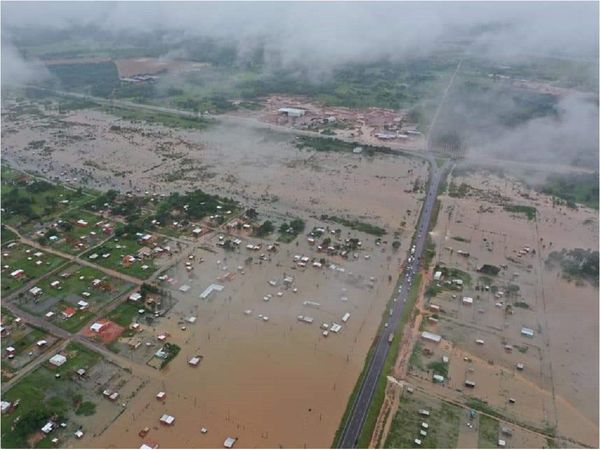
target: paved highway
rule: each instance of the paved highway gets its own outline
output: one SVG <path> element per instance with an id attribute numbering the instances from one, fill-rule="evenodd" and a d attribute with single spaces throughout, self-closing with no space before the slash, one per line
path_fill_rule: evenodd
<path id="1" fill-rule="evenodd" d="M 414 245 L 411 249 L 412 255 L 406 267 L 396 300 L 392 305 L 392 313 L 390 317 L 385 319 L 389 325 L 376 337 L 375 350 L 368 362 L 367 371 L 351 409 L 350 414 L 345 424 L 339 443 L 339 448 L 354 448 L 357 444 L 377 383 L 389 351 L 388 332 L 397 331 L 398 326 L 404 310 L 405 302 L 411 289 L 412 284 L 419 269 L 428 231 L 432 213 L 436 203 L 438 187 L 449 162 L 438 168 L 436 162 L 431 159 L 432 172 L 429 185 L 421 216 L 418 225 Z"/>

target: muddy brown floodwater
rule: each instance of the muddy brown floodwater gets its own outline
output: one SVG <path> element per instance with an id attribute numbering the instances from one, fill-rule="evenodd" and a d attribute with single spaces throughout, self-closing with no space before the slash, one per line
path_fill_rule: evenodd
<path id="1" fill-rule="evenodd" d="M 544 264 L 550 252 L 564 248 L 598 249 L 598 212 L 582 206 L 575 210 L 564 206 L 553 206 L 551 198 L 530 190 L 517 180 L 509 177 L 500 178 L 486 171 L 473 170 L 449 180 L 459 185 L 464 183 L 478 190 L 463 198 L 443 196 L 439 219 L 433 234 L 436 243 L 439 261 L 444 265 L 469 272 L 473 284 L 462 292 L 445 291 L 431 302 L 441 307 L 447 319 L 430 328 L 451 341 L 454 346 L 449 387 L 460 388 L 466 377 L 478 383 L 472 394 L 487 401 L 491 405 L 525 422 L 556 426 L 557 434 L 591 446 L 597 446 L 598 440 L 598 288 L 586 282 L 579 283 L 566 281 L 556 269 L 550 269 Z M 493 279 L 482 284 L 493 283 L 501 290 L 511 284 L 520 286 L 516 297 L 509 302 L 525 302 L 528 308 L 514 307 L 512 314 L 505 314 L 497 302 L 506 300 L 490 291 L 475 290 L 473 285 L 482 283 L 477 268 L 483 264 L 506 265 L 506 269 Z M 502 205 L 508 203 L 536 207 L 536 217 L 530 221 L 526 215 L 506 212 Z M 485 362 L 478 367 L 463 362 L 462 350 Z M 529 327 L 536 332 L 530 340 L 520 335 L 521 327 Z M 476 299 L 472 306 L 465 306 L 460 300 L 465 294 Z M 505 352 L 504 344 L 519 346 L 523 351 Z M 526 246 L 534 249 L 536 253 L 518 254 Z M 516 372 L 515 364 L 520 362 L 526 366 L 523 372 Z M 515 406 L 507 402 L 509 396 L 518 399 Z M 469 257 L 457 255 L 458 250 L 469 252 Z M 477 338 L 484 340 L 485 345 L 474 344 Z"/>
<path id="2" fill-rule="evenodd" d="M 421 160 L 394 156 L 369 157 L 345 153 L 322 153 L 294 148 L 292 136 L 244 126 L 216 125 L 205 131 L 178 131 L 158 126 L 134 124 L 97 111 L 84 110 L 64 116 L 24 117 L 3 122 L 3 157 L 18 168 L 43 171 L 47 176 L 94 187 L 167 193 L 197 188 L 240 200 L 244 205 L 257 207 L 263 218 L 303 217 L 307 229 L 294 243 L 281 245 L 268 261 L 259 261 L 258 254 L 245 247 L 259 240 L 246 237 L 238 250 L 226 253 L 216 245 L 219 233 L 211 233 L 200 238 L 207 250 L 195 247 L 193 271 L 187 270 L 182 260 L 168 272 L 170 281 L 165 284 L 177 301 L 166 317 L 144 330 L 154 346 L 158 333 L 169 332 L 169 342 L 179 344 L 182 352 L 127 402 L 125 410 L 103 434 L 85 436 L 76 446 L 93 447 L 139 447 L 142 442 L 156 442 L 162 447 L 221 447 L 226 436 L 238 437 L 240 447 L 329 447 L 391 294 L 399 269 L 407 253 L 423 195 L 412 192 L 414 185 L 427 182 L 427 167 Z M 324 267 L 297 268 L 293 255 L 305 255 L 318 260 L 323 257 L 305 238 L 314 225 L 342 228 L 342 238 L 359 237 L 363 247 L 347 260 L 331 256 Z M 322 215 L 345 215 L 387 228 L 386 243 L 376 246 L 375 237 L 317 219 Z M 206 301 L 199 298 L 201 292 L 228 272 L 236 274 Z M 342 323 L 342 332 L 322 336 L 321 323 Z M 176 416 L 175 425 L 169 428 L 158 423 L 162 413 Z M 283 275 L 292 275 L 297 292 L 281 287 Z M 50 150 L 26 149 L 30 142 L 45 140 Z M 204 357 L 199 366 L 192 369 L 186 361 L 196 354 Z M 394 253 L 391 245 L 396 231 L 402 247 Z M 181 329 L 184 317 L 197 316 L 196 322 Z M 312 325 L 298 321 L 298 314 L 314 317 Z M 152 428 L 144 440 L 137 435 L 145 426 Z M 164 403 L 155 399 L 159 390 L 168 393 Z M 191 286 L 187 293 L 178 291 L 182 283 Z M 305 300 L 320 303 L 319 307 L 306 306 Z M 351 316 L 346 324 L 340 320 L 347 311 Z M 344 270 L 330 269 L 331 262 Z M 276 288 L 268 283 L 277 280 Z"/>

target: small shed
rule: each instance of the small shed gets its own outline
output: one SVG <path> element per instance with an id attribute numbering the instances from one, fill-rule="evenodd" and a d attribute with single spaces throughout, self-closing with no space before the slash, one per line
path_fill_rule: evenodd
<path id="1" fill-rule="evenodd" d="M 441 340 L 441 336 L 425 331 L 424 330 L 421 334 L 421 337 L 426 340 L 428 340 L 432 342 L 439 343 Z"/>
<path id="2" fill-rule="evenodd" d="M 196 367 L 201 361 L 203 357 L 201 356 L 194 356 L 188 360 L 188 364 L 191 366 Z"/>
<path id="3" fill-rule="evenodd" d="M 163 414 L 160 419 L 160 422 L 163 424 L 168 425 L 170 426 L 174 424 L 175 418 L 176 417 L 167 414 Z"/>
<path id="4" fill-rule="evenodd" d="M 90 326 L 90 330 L 96 333 L 99 333 L 105 325 L 105 324 L 99 322 L 95 322 Z"/>
<path id="5" fill-rule="evenodd" d="M 524 326 L 521 330 L 521 335 L 531 338 L 534 336 L 534 332 L 532 329 L 525 327 Z"/>
<path id="6" fill-rule="evenodd" d="M 67 360 L 66 356 L 59 354 L 55 355 L 49 359 L 49 363 L 57 367 L 59 367 L 63 365 Z"/>
<path id="7" fill-rule="evenodd" d="M 224 444 L 223 444 L 225 448 L 233 448 L 234 444 L 235 445 L 237 438 L 227 437 L 224 442 Z"/>

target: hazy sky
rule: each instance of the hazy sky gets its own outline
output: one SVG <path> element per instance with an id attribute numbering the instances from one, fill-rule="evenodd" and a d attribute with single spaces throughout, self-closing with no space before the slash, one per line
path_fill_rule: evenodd
<path id="1" fill-rule="evenodd" d="M 465 29 L 501 23 L 506 26 L 478 36 L 477 46 L 494 52 L 521 53 L 559 52 L 575 55 L 596 55 L 598 45 L 598 2 L 317 2 L 220 2 L 18 2 L 2 1 L 3 41 L 10 36 L 7 30 L 14 26 L 66 28 L 72 25 L 93 25 L 109 31 L 121 31 L 157 29 L 179 31 L 187 34 L 232 38 L 241 44 L 250 45 L 259 38 L 275 50 L 281 51 L 284 60 L 307 59 L 312 63 L 354 60 L 370 56 L 390 56 L 412 52 L 427 52 L 438 40 L 462 36 Z"/>
<path id="2" fill-rule="evenodd" d="M 454 40 L 469 41 L 467 52 L 493 58 L 505 57 L 556 56 L 598 61 L 598 2 L 260 2 L 18 2 L 2 1 L 2 84 L 14 79 L 21 83 L 31 79 L 39 80 L 45 69 L 31 61 L 24 61 L 11 39 L 15 30 L 27 33 L 42 29 L 64 30 L 73 27 L 93 27 L 111 33 L 159 30 L 176 55 L 178 38 L 199 36 L 229 39 L 236 43 L 240 57 L 260 46 L 264 46 L 267 63 L 277 61 L 277 67 L 303 66 L 317 74 L 328 74 L 339 64 L 385 59 L 400 60 L 408 56 L 424 56 L 441 47 L 442 43 Z M 492 143 L 495 151 L 513 150 L 518 154 L 524 147 L 518 143 L 531 143 L 530 148 L 548 149 L 547 153 L 553 157 L 567 146 L 580 141 L 587 148 L 597 146 L 597 104 L 576 96 L 562 100 L 558 118 L 546 118 L 528 122 L 515 129 L 500 130 L 499 138 Z"/>

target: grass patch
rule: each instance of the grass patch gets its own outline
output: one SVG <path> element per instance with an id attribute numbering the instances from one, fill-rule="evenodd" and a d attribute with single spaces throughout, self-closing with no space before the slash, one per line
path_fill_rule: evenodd
<path id="1" fill-rule="evenodd" d="M 1 248 L 3 252 L 9 255 L 1 257 L 3 266 L 1 274 L 2 288 L 2 293 L 6 295 L 24 285 L 28 282 L 50 272 L 66 262 L 63 258 L 41 251 L 42 255 L 38 257 L 34 256 L 38 250 L 20 243 L 9 249 L 5 247 Z M 19 269 L 24 270 L 24 275 L 18 278 L 13 277 L 9 274 Z M 37 265 L 37 261 L 43 262 Z M 8 268 L 3 267 L 8 264 Z"/>
<path id="2" fill-rule="evenodd" d="M 423 254 L 423 269 L 426 270 L 428 269 L 434 258 L 436 253 L 436 247 L 430 235 L 428 234 L 426 239 L 425 248 Z"/>
<path id="3" fill-rule="evenodd" d="M 20 399 L 20 405 L 14 412 L 3 414 L 1 419 L 2 441 L 2 448 L 28 448 L 27 439 L 31 434 L 39 430 L 51 416 L 57 416 L 59 420 L 66 418 L 73 409 L 74 405 L 80 402 L 83 398 L 80 392 L 80 387 L 72 382 L 69 376 L 64 376 L 79 368 L 89 368 L 101 359 L 100 355 L 91 351 L 77 343 L 69 343 L 66 349 L 67 362 L 58 368 L 45 364 L 23 378 L 2 396 L 4 400 L 13 402 Z M 90 412 L 90 407 L 86 406 L 83 411 Z M 20 417 L 19 421 L 15 425 L 15 418 Z M 60 374 L 60 378 L 55 377 L 56 372 Z"/>
<path id="4" fill-rule="evenodd" d="M 103 266 L 110 269 L 116 270 L 122 273 L 143 279 L 149 278 L 156 269 L 152 258 L 141 259 L 137 258 L 138 251 L 144 246 L 135 239 L 123 234 L 120 238 L 109 241 L 100 246 L 89 251 L 82 256 L 85 259 Z M 136 257 L 135 261 L 127 263 L 122 260 L 127 254 Z M 107 258 L 102 257 L 103 254 L 109 254 Z M 97 258 L 91 258 L 95 254 Z M 145 270 L 142 266 L 148 266 Z"/>
<path id="5" fill-rule="evenodd" d="M 441 375 L 445 378 L 449 377 L 448 376 L 448 364 L 443 363 L 442 361 L 432 361 L 427 365 L 427 369 L 432 371 L 436 374 Z"/>
<path id="6" fill-rule="evenodd" d="M 525 309 L 529 309 L 529 305 L 525 302 L 521 301 L 519 301 L 512 304 L 514 305 L 512 306 Z"/>
<path id="7" fill-rule="evenodd" d="M 460 186 L 453 182 L 450 182 L 448 191 L 448 195 L 451 197 L 456 198 L 462 198 L 466 197 L 469 192 L 471 188 L 470 186 L 465 183 L 461 183 Z"/>
<path id="8" fill-rule="evenodd" d="M 504 210 L 510 212 L 520 214 L 525 214 L 529 220 L 534 220 L 536 216 L 537 211 L 535 207 L 524 205 L 520 205 L 510 204 L 508 205 L 504 205 Z"/>
<path id="9" fill-rule="evenodd" d="M 470 243 L 471 241 L 472 240 L 459 236 L 453 236 L 452 239 L 459 242 Z"/>
<path id="10" fill-rule="evenodd" d="M 367 145 L 355 142 L 348 142 L 333 138 L 305 136 L 298 136 L 295 145 L 299 150 L 310 149 L 319 152 L 343 152 L 350 153 L 357 147 L 362 148 L 361 155 L 373 156 L 377 154 L 400 154 L 407 155 L 401 151 L 393 150 L 388 147 Z"/>
<path id="11" fill-rule="evenodd" d="M 409 359 L 409 368 L 414 368 L 424 370 L 424 366 L 422 358 L 422 354 L 423 344 L 419 341 L 417 341 L 414 346 L 411 355 Z"/>
<path id="12" fill-rule="evenodd" d="M 76 410 L 75 413 L 77 415 L 90 416 L 95 414 L 96 410 L 96 404 L 90 401 L 83 401 Z"/>
<path id="13" fill-rule="evenodd" d="M 152 124 L 160 125 L 171 128 L 177 128 L 203 130 L 207 129 L 214 121 L 205 118 L 186 116 L 150 111 L 143 111 L 138 109 L 132 110 L 121 108 L 116 108 L 102 108 L 107 112 L 128 121 L 137 122 L 144 122 Z"/>
<path id="14" fill-rule="evenodd" d="M 277 240 L 284 243 L 289 243 L 296 239 L 297 236 L 304 231 L 305 227 L 305 222 L 301 219 L 294 219 L 288 223 L 286 222 L 281 225 L 279 229 L 280 234 Z"/>
<path id="15" fill-rule="evenodd" d="M 564 200 L 568 206 L 575 206 L 576 203 L 582 204 L 591 208 L 598 210 L 599 206 L 599 184 L 598 173 L 592 174 L 557 174 L 549 176 L 545 183 L 536 187 L 543 193 Z"/>
<path id="16" fill-rule="evenodd" d="M 458 440 L 458 434 L 461 412 L 459 407 L 444 402 L 437 402 L 414 395 L 403 395 L 396 413 L 394 417 L 383 448 L 415 448 L 414 438 L 418 437 L 422 440 L 421 448 L 456 448 Z M 428 422 L 427 436 L 423 437 L 419 434 L 422 422 Z M 425 419 L 418 414 L 419 409 L 426 409 L 430 411 L 431 415 Z"/>
<path id="17" fill-rule="evenodd" d="M 162 361 L 160 365 L 160 369 L 162 369 L 167 366 L 169 362 L 175 358 L 179 353 L 181 349 L 178 345 L 170 343 L 166 343 L 163 347 L 163 351 L 167 352 L 167 357 Z"/>
<path id="18" fill-rule="evenodd" d="M 563 248 L 561 251 L 554 251 L 550 253 L 545 263 L 548 268 L 552 269 L 558 267 L 561 269 L 563 278 L 568 280 L 585 281 L 589 282 L 597 287 L 599 283 L 599 252 L 596 250 L 579 248 L 568 250 Z"/>
<path id="19" fill-rule="evenodd" d="M 455 279 L 462 279 L 464 286 L 470 286 L 472 282 L 472 279 L 470 274 L 466 272 L 456 268 L 452 268 L 443 266 L 436 266 L 434 271 L 441 271 L 444 278 L 448 281 Z"/>
<path id="20" fill-rule="evenodd" d="M 495 419 L 484 415 L 479 415 L 479 425 L 478 448 L 497 448 L 499 422 Z"/>
<path id="21" fill-rule="evenodd" d="M 138 316 L 139 305 L 126 301 L 111 311 L 108 315 L 108 319 L 114 322 L 123 327 L 128 327 L 132 322 L 134 317 Z"/>
<path id="22" fill-rule="evenodd" d="M 321 215 L 320 219 L 326 221 L 331 221 L 345 226 L 354 230 L 377 236 L 379 237 L 383 236 L 387 233 L 385 229 L 377 226 L 356 220 L 350 220 L 342 218 L 335 216 Z"/>

